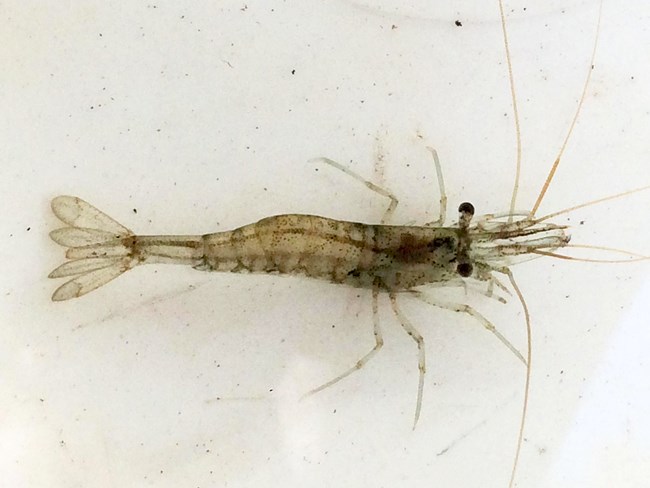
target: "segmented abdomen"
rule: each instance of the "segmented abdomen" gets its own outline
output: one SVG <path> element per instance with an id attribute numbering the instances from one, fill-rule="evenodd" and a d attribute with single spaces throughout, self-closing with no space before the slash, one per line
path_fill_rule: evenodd
<path id="1" fill-rule="evenodd" d="M 252 224 L 231 231 L 205 235 L 205 255 L 206 263 L 210 268 L 218 271 L 299 274 L 340 283 L 344 282 L 362 262 L 372 260 L 373 254 L 368 248 L 367 244 L 374 240 L 373 226 L 352 222 L 339 221 L 318 216 L 291 214 L 269 217 Z"/>
<path id="2" fill-rule="evenodd" d="M 203 235 L 205 247 L 204 264 L 198 268 L 220 271 L 293 274 L 361 287 L 369 288 L 376 284 L 381 287 L 397 290 L 445 279 L 454 275 L 457 243 L 456 229 L 391 226 L 377 225 L 335 220 L 312 215 L 289 214 L 270 217 L 232 231 Z"/>

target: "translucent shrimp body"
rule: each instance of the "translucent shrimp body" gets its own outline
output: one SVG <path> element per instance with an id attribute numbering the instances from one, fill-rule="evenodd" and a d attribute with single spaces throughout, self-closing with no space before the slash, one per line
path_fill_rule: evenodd
<path id="1" fill-rule="evenodd" d="M 54 213 L 70 226 L 52 231 L 51 236 L 56 242 L 69 248 L 66 254 L 69 261 L 49 274 L 53 278 L 72 276 L 70 280 L 55 291 L 53 299 L 57 301 L 82 296 L 139 264 L 182 264 L 206 271 L 239 272 L 296 275 L 362 288 L 377 288 L 392 292 L 399 292 L 430 284 L 457 284 L 459 277 L 489 280 L 492 273 L 520 261 L 536 257 L 535 250 L 554 251 L 570 241 L 562 227 L 525 218 L 514 222 L 502 222 L 492 216 L 486 216 L 470 227 L 473 208 L 468 204 L 461 205 L 459 225 L 454 227 L 439 227 L 378 225 L 336 220 L 313 215 L 289 214 L 269 217 L 234 230 L 194 236 L 161 235 L 157 236 L 136 236 L 128 229 L 77 197 L 62 196 L 54 199 L 52 205 Z"/>

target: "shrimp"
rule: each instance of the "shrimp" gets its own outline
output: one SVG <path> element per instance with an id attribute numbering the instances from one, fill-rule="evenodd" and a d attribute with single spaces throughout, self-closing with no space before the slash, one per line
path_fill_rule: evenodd
<path id="1" fill-rule="evenodd" d="M 363 367 L 384 345 L 378 318 L 378 296 L 385 293 L 401 326 L 417 345 L 419 375 L 413 429 L 420 417 L 426 368 L 424 338 L 399 307 L 399 295 L 409 295 L 433 306 L 466 314 L 473 318 L 514 354 L 526 369 L 523 405 L 510 482 L 513 487 L 523 440 L 528 402 L 532 356 L 531 339 L 531 314 L 510 268 L 519 263 L 544 256 L 573 260 L 558 250 L 571 246 L 568 226 L 549 222 L 554 218 L 577 209 L 646 190 L 649 186 L 613 195 L 538 217 L 537 212 L 553 180 L 584 100 L 591 73 L 589 69 L 581 98 L 565 140 L 532 209 L 528 211 L 516 211 L 516 205 L 520 173 L 521 147 L 515 92 L 503 6 L 499 1 L 516 127 L 518 153 L 516 174 L 509 211 L 475 216 L 474 206 L 466 201 L 458 206 L 458 221 L 447 226 L 446 217 L 447 200 L 441 166 L 436 149 L 430 148 L 438 178 L 440 201 L 439 219 L 422 225 L 393 225 L 389 222 L 399 202 L 392 192 L 365 179 L 351 170 L 328 158 L 318 160 L 363 184 L 390 202 L 379 224 L 338 220 L 316 215 L 294 214 L 275 215 L 232 230 L 200 235 L 138 235 L 82 199 L 74 196 L 60 196 L 52 199 L 52 211 L 67 226 L 51 232 L 51 239 L 65 248 L 67 261 L 50 273 L 49 278 L 70 278 L 51 295 L 53 301 L 63 301 L 82 296 L 106 284 L 130 269 L 143 264 L 183 264 L 201 271 L 274 274 L 303 277 L 372 291 L 374 346 L 349 369 L 307 393 L 313 394 L 337 383 Z M 523 309 L 528 338 L 526 351 L 523 355 L 489 320 L 467 304 L 443 302 L 427 293 L 427 287 L 465 287 L 501 302 L 507 301 L 494 290 L 508 292 L 508 287 L 498 278 L 505 275 Z M 631 257 L 628 261 L 649 259 L 645 256 L 621 251 Z M 591 65 L 595 56 L 595 42 Z"/>
<path id="2" fill-rule="evenodd" d="M 507 290 L 494 274 L 500 273 L 508 277 L 524 307 L 527 324 L 530 328 L 530 315 L 510 269 L 511 265 L 545 255 L 558 256 L 555 251 L 569 245 L 570 238 L 566 226 L 545 222 L 549 218 L 565 211 L 538 218 L 531 213 L 484 214 L 473 222 L 474 206 L 467 201 L 459 206 L 459 221 L 453 226 L 445 227 L 443 213 L 438 221 L 422 226 L 405 226 L 342 221 L 314 215 L 289 214 L 272 216 L 234 230 L 201 235 L 179 235 L 139 236 L 78 197 L 60 196 L 52 200 L 52 209 L 56 216 L 68 226 L 52 231 L 51 238 L 57 243 L 68 248 L 66 256 L 69 260 L 50 273 L 49 278 L 73 277 L 54 292 L 52 300 L 61 301 L 82 296 L 96 289 L 136 266 L 143 264 L 184 264 L 199 270 L 239 273 L 258 273 L 303 276 L 328 282 L 372 290 L 375 346 L 351 368 L 335 378 L 308 393 L 315 393 L 338 382 L 365 365 L 384 344 L 377 318 L 377 302 L 380 291 L 388 294 L 392 308 L 405 332 L 416 342 L 418 349 L 419 381 L 413 429 L 420 416 L 426 367 L 423 337 L 402 312 L 397 301 L 398 294 L 407 293 L 433 306 L 468 314 L 478 321 L 511 351 L 529 369 L 531 360 L 530 349 L 525 357 L 486 319 L 469 305 L 441 302 L 419 289 L 428 285 L 445 286 L 464 286 L 468 281 L 484 285 L 483 294 L 492 297 L 494 286 Z M 390 214 L 397 200 L 392 200 L 386 214 Z M 432 150 L 437 167 L 439 163 L 436 153 Z M 377 187 L 377 191 L 390 195 L 386 190 Z"/>

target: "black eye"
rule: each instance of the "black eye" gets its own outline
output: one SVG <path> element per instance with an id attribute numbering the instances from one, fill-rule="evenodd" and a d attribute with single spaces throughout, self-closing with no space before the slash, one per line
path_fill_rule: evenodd
<path id="1" fill-rule="evenodd" d="M 472 274 L 473 270 L 473 267 L 471 263 L 468 263 L 464 262 L 466 263 L 459 263 L 457 266 L 457 271 L 460 276 L 464 277 L 468 277 Z"/>
<path id="2" fill-rule="evenodd" d="M 472 204 L 468 202 L 463 202 L 459 207 L 458 211 L 461 213 L 465 213 L 473 216 L 475 211 L 474 207 Z"/>

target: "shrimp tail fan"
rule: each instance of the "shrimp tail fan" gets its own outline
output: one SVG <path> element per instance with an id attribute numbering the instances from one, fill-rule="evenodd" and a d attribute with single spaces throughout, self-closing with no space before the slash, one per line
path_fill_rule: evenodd
<path id="1" fill-rule="evenodd" d="M 49 278 L 72 277 L 69 281 L 58 287 L 52 296 L 52 301 L 61 301 L 79 297 L 107 283 L 139 263 L 133 253 L 135 237 L 133 232 L 82 199 L 71 196 L 58 196 L 51 201 L 52 212 L 67 226 L 52 231 L 49 236 L 58 244 L 67 248 L 66 253 L 67 261 L 49 273 Z"/>

